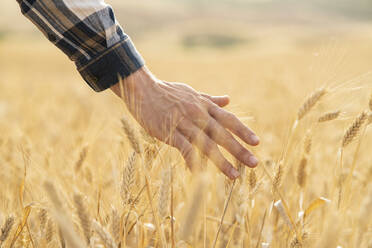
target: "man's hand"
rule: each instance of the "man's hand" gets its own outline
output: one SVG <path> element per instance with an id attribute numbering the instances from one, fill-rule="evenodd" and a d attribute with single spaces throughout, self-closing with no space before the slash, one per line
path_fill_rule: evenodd
<path id="1" fill-rule="evenodd" d="M 253 146 L 258 145 L 259 141 L 258 137 L 233 114 L 221 108 L 225 106 L 230 102 L 228 96 L 211 96 L 199 93 L 186 84 L 163 82 L 157 79 L 145 68 L 141 68 L 123 81 L 110 88 L 125 101 L 130 111 L 135 118 L 150 135 L 178 149 L 181 153 L 186 163 L 191 170 L 198 169 L 198 153 L 195 146 L 205 155 L 229 178 L 234 179 L 238 177 L 239 173 L 223 155 L 219 149 L 218 145 L 223 147 L 240 161 L 250 167 L 254 167 L 259 163 L 255 156 L 239 143 L 230 132 L 234 133 L 246 143 Z"/>

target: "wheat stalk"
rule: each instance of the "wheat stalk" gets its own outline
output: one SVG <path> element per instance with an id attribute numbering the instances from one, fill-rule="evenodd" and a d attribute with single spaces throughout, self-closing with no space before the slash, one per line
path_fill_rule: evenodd
<path id="1" fill-rule="evenodd" d="M 231 199 L 234 188 L 234 186 L 236 181 L 235 179 L 231 185 L 230 191 L 226 201 L 222 215 L 220 221 L 218 229 L 213 243 L 212 247 L 215 248 L 218 240 L 219 235 L 221 231 L 222 226 L 227 210 L 229 203 Z"/>
<path id="2" fill-rule="evenodd" d="M 128 160 L 124 169 L 122 177 L 121 192 L 121 197 L 124 205 L 130 203 L 131 201 L 132 188 L 134 184 L 135 180 L 136 162 L 137 155 L 136 157 L 136 152 L 133 152 L 128 159 Z"/>
<path id="3" fill-rule="evenodd" d="M 140 128 L 140 132 L 145 141 L 152 145 L 156 145 L 158 142 L 155 138 L 149 135 L 146 130 L 142 128 L 141 130 Z"/>
<path id="4" fill-rule="evenodd" d="M 82 229 L 83 229 L 84 235 L 86 239 L 87 244 L 89 244 L 91 235 L 91 221 L 88 213 L 84 206 L 82 196 L 79 194 L 75 194 L 74 197 L 74 203 L 76 208 L 77 214 L 79 218 Z"/>
<path id="5" fill-rule="evenodd" d="M 45 238 L 48 245 L 51 241 L 52 241 L 54 232 L 54 228 L 53 223 L 51 220 L 48 220 L 47 225 L 46 233 L 45 234 Z"/>
<path id="6" fill-rule="evenodd" d="M 44 184 L 44 187 L 49 197 L 52 202 L 55 209 L 54 214 L 54 216 L 58 224 L 59 228 L 59 232 L 60 242 L 62 247 L 66 246 L 65 240 L 66 241 L 68 246 L 71 247 L 84 247 L 84 244 L 77 235 L 71 228 L 72 224 L 68 217 L 64 214 L 63 207 L 62 203 L 58 196 L 57 192 L 54 186 L 51 182 L 46 181 Z"/>
<path id="7" fill-rule="evenodd" d="M 117 210 L 114 208 L 112 208 L 111 226 L 111 232 L 113 236 L 115 242 L 119 243 L 120 244 L 121 233 L 120 232 L 120 224 L 121 220 Z"/>
<path id="8" fill-rule="evenodd" d="M 246 171 L 246 166 L 238 160 L 236 159 L 235 161 L 236 167 L 239 172 L 240 175 L 239 180 L 242 183 L 244 183 L 245 178 L 246 174 L 245 175 Z"/>
<path id="9" fill-rule="evenodd" d="M 118 247 L 115 243 L 114 241 L 108 232 L 102 227 L 100 223 L 95 220 L 94 219 L 92 225 L 94 230 L 98 235 L 100 237 L 106 248 L 114 248 Z"/>
<path id="10" fill-rule="evenodd" d="M 64 248 L 66 247 L 66 243 L 64 238 L 63 233 L 61 228 L 58 228 L 58 232 L 59 240 L 61 247 Z"/>
<path id="11" fill-rule="evenodd" d="M 353 141 L 353 140 L 358 134 L 362 126 L 365 122 L 367 120 L 367 116 L 366 112 L 362 112 L 354 121 L 352 124 L 347 130 L 344 135 L 342 142 L 342 146 L 343 148 L 345 147 Z"/>
<path id="12" fill-rule="evenodd" d="M 301 241 L 295 236 L 291 242 L 290 244 L 290 248 L 302 248 L 305 240 L 306 240 L 308 236 L 306 232 L 305 231 L 302 235 L 302 241 Z"/>
<path id="13" fill-rule="evenodd" d="M 47 210 L 45 209 L 41 209 L 39 213 L 40 229 L 41 231 L 45 231 L 44 230 L 46 226 L 47 220 Z"/>
<path id="14" fill-rule="evenodd" d="M 293 230 L 294 230 L 294 227 L 290 218 L 286 211 L 284 206 L 281 200 L 278 200 L 278 201 L 274 203 L 275 208 L 277 209 L 280 215 L 288 226 Z"/>
<path id="15" fill-rule="evenodd" d="M 13 226 L 14 222 L 14 217 L 11 216 L 7 218 L 4 224 L 1 229 L 1 234 L 0 238 L 1 244 L 5 242 L 8 237 L 11 230 Z"/>
<path id="16" fill-rule="evenodd" d="M 300 164 L 298 169 L 297 180 L 298 184 L 302 189 L 305 186 L 307 174 L 306 173 L 307 159 L 305 156 L 301 159 Z"/>
<path id="17" fill-rule="evenodd" d="M 168 213 L 170 192 L 170 172 L 169 168 L 167 168 L 163 170 L 162 175 L 162 182 L 159 193 L 158 206 L 159 213 L 160 217 L 166 217 Z"/>
<path id="18" fill-rule="evenodd" d="M 273 183 L 273 187 L 274 189 L 278 189 L 280 186 L 283 174 L 283 163 L 281 162 L 279 162 L 277 166 L 277 167 L 274 177 Z"/>
<path id="19" fill-rule="evenodd" d="M 80 158 L 76 161 L 75 166 L 75 172 L 81 171 L 80 170 L 87 156 L 88 150 L 88 146 L 84 146 L 80 152 L 79 157 Z"/>
<path id="20" fill-rule="evenodd" d="M 256 187 L 257 179 L 256 172 L 255 174 L 255 169 L 251 169 L 249 174 L 249 178 L 248 180 L 251 191 L 252 190 Z"/>
<path id="21" fill-rule="evenodd" d="M 187 210 L 186 209 L 185 219 L 182 225 L 182 230 L 180 236 L 181 240 L 187 241 L 187 240 L 191 234 L 194 229 L 194 226 L 197 221 L 198 214 L 202 204 L 202 200 L 204 196 L 204 192 L 206 184 L 206 179 L 203 175 L 199 175 L 199 177 L 193 192 L 192 199 L 190 204 Z"/>
<path id="22" fill-rule="evenodd" d="M 297 120 L 299 121 L 300 120 L 313 108 L 316 104 L 327 92 L 328 91 L 324 88 L 320 88 L 314 92 L 308 97 L 304 103 L 300 108 L 298 112 Z"/>
<path id="23" fill-rule="evenodd" d="M 304 143 L 304 153 L 307 155 L 309 155 L 311 151 L 312 145 L 312 141 L 311 130 L 308 130 L 305 136 Z"/>
<path id="24" fill-rule="evenodd" d="M 124 131 L 127 136 L 128 140 L 129 140 L 132 147 L 135 151 L 136 153 L 140 154 L 142 153 L 142 149 L 136 134 L 134 130 L 127 119 L 123 117 L 121 120 L 122 126 Z"/>
<path id="25" fill-rule="evenodd" d="M 325 113 L 325 114 L 319 117 L 318 121 L 319 123 L 324 122 L 325 122 L 337 119 L 339 116 L 341 112 L 339 111 L 335 111 L 333 112 Z"/>

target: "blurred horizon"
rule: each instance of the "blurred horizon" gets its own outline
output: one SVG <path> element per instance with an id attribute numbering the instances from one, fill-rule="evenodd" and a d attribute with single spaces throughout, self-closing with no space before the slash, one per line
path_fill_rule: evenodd
<path id="1" fill-rule="evenodd" d="M 205 24 L 204 28 L 209 27 L 205 22 L 223 23 L 227 26 L 233 26 L 239 24 L 271 28 L 283 26 L 287 26 L 336 31 L 347 29 L 352 25 L 366 25 L 372 21 L 372 1 L 362 0 L 353 1 L 347 0 L 332 0 L 328 1 L 314 0 L 301 1 L 289 0 L 216 0 L 212 2 L 205 0 L 172 0 L 142 1 L 126 0 L 128 1 L 111 0 L 106 2 L 112 6 L 119 21 L 127 32 L 132 36 L 141 36 L 149 32 L 176 26 L 183 26 L 191 22 L 200 22 Z M 17 2 L 13 0 L 2 0 L 0 4 L 0 31 L 3 35 L 21 32 L 36 32 L 35 28 L 22 16 Z"/>

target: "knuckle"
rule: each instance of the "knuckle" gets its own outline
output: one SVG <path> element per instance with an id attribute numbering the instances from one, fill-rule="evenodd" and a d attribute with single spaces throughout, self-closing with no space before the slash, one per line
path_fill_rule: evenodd
<path id="1" fill-rule="evenodd" d="M 223 136 L 223 140 L 227 143 L 230 145 L 228 146 L 233 146 L 237 144 L 235 143 L 238 143 L 235 139 L 231 133 L 225 130 L 224 130 L 223 134 L 221 131 L 222 134 L 220 135 Z"/>
<path id="2" fill-rule="evenodd" d="M 190 130 L 189 133 L 188 137 L 191 143 L 198 143 L 200 139 L 199 138 L 200 132 L 197 130 Z"/>
<path id="3" fill-rule="evenodd" d="M 203 117 L 203 113 L 202 109 L 200 105 L 196 103 L 189 103 L 191 104 L 187 104 L 187 111 L 191 116 L 195 118 L 199 118 Z"/>
<path id="4" fill-rule="evenodd" d="M 233 122 L 237 120 L 237 118 L 233 113 L 229 112 L 226 111 L 225 114 L 225 118 L 230 121 Z"/>
<path id="5" fill-rule="evenodd" d="M 243 158 L 248 152 L 249 154 L 249 151 L 240 145 L 239 146 L 236 151 L 236 157 L 241 158 Z"/>
<path id="6" fill-rule="evenodd" d="M 211 156 L 218 158 L 219 156 L 219 150 L 217 146 L 213 141 L 209 140 L 207 140 L 204 145 L 203 147 L 204 153 L 209 157 L 213 157 Z"/>
<path id="7" fill-rule="evenodd" d="M 219 168 L 225 175 L 229 175 L 230 174 L 231 166 L 227 161 L 222 161 L 219 167 Z"/>
<path id="8" fill-rule="evenodd" d="M 222 112 L 222 109 L 218 106 L 212 102 L 211 103 L 209 108 L 209 112 L 210 112 L 212 116 L 216 116 Z"/>
<path id="9" fill-rule="evenodd" d="M 242 125 L 241 127 L 236 129 L 236 133 L 238 136 L 243 138 L 244 139 L 249 139 L 250 137 L 250 136 L 254 133 L 250 131 L 246 126 Z"/>

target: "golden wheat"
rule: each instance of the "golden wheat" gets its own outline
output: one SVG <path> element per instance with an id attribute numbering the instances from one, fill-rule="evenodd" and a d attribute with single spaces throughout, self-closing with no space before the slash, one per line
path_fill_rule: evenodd
<path id="1" fill-rule="evenodd" d="M 11 216 L 7 218 L 2 228 L 1 229 L 1 234 L 0 239 L 1 243 L 0 244 L 4 243 L 8 237 L 11 230 L 13 226 L 14 222 L 14 217 Z"/>
<path id="2" fill-rule="evenodd" d="M 333 120 L 338 118 L 341 112 L 339 111 L 335 111 L 333 112 L 325 113 L 325 114 L 319 117 L 318 122 L 325 122 Z"/>
<path id="3" fill-rule="evenodd" d="M 308 97 L 304 103 L 300 108 L 298 112 L 297 119 L 300 120 L 314 107 L 317 103 L 327 92 L 328 91 L 324 88 L 320 88 L 314 92 Z"/>
<path id="4" fill-rule="evenodd" d="M 298 185 L 303 188 L 306 182 L 306 174 L 307 158 L 305 157 L 303 157 L 300 162 L 297 175 L 297 179 Z"/>
<path id="5" fill-rule="evenodd" d="M 122 176 L 121 195 L 121 199 L 122 197 L 123 204 L 127 204 L 131 202 L 131 200 L 132 188 L 135 182 L 135 175 L 136 167 L 135 169 L 137 156 L 136 152 L 133 152 L 126 163 Z"/>
<path id="6" fill-rule="evenodd" d="M 42 60 L 67 64 L 44 46 L 33 46 L 14 38 L 14 44 L 6 39 L 0 40 L 0 120 L 0 220 L 1 224 L 0 243 L 2 248 L 12 247 L 164 247 L 307 247 L 311 248 L 338 247 L 370 247 L 371 191 L 372 179 L 370 125 L 372 121 L 371 97 L 366 105 L 366 91 L 371 89 L 371 79 L 359 77 L 347 82 L 341 82 L 346 73 L 358 74 L 369 66 L 365 61 L 371 61 L 370 40 L 357 39 L 361 45 L 348 47 L 362 58 L 347 60 L 352 64 L 346 70 L 334 70 L 335 82 L 322 81 L 322 71 L 308 74 L 304 53 L 311 53 L 309 47 L 319 51 L 318 42 L 307 43 L 305 48 L 296 36 L 295 46 L 272 43 L 271 49 L 278 49 L 279 53 L 262 53 L 261 46 L 241 46 L 218 53 L 212 49 L 203 49 L 203 58 L 188 55 L 201 51 L 180 49 L 176 46 L 168 46 L 176 62 L 182 58 L 182 70 L 173 70 L 178 62 L 171 66 L 161 47 L 165 44 L 162 36 L 157 36 L 141 46 L 149 55 L 149 63 L 154 70 L 170 78 L 184 78 L 198 90 L 226 92 L 226 82 L 235 81 L 227 87 L 234 103 L 229 109 L 240 116 L 242 121 L 258 133 L 262 141 L 259 147 L 246 147 L 265 162 L 253 169 L 247 168 L 221 148 L 221 152 L 240 170 L 241 177 L 233 182 L 225 177 L 214 167 L 205 154 L 200 154 L 201 172 L 194 174 L 187 170 L 179 152 L 151 137 L 128 116 L 120 122 L 124 126 L 117 129 L 124 111 L 121 101 L 111 96 L 109 91 L 99 95 L 91 93 L 75 81 L 81 80 L 70 75 L 71 67 L 50 65 Z M 297 95 L 307 95 L 306 89 L 320 87 L 314 82 L 324 82 L 325 88 L 318 89 L 306 99 L 300 109 L 296 108 Z M 362 112 L 367 106 L 369 111 L 361 114 L 349 125 L 346 117 L 357 111 Z M 194 68 L 214 68 L 213 80 L 202 71 Z M 354 141 L 358 141 L 359 149 L 344 149 Z M 294 118 L 298 121 L 295 129 L 290 125 Z M 35 53 L 39 55 L 35 64 L 25 61 L 34 61 Z M 247 112 L 254 118 L 244 118 Z M 257 66 L 262 61 L 268 66 Z M 346 184 L 345 175 L 351 176 Z M 332 200 L 326 203 L 324 196 Z M 173 106 L 164 106 L 165 111 Z M 356 139 L 363 134 L 364 139 Z M 287 81 L 293 79 L 294 85 Z"/>
<path id="7" fill-rule="evenodd" d="M 255 169 L 251 169 L 249 174 L 249 178 L 248 180 L 251 191 L 252 190 L 256 187 L 257 179 L 256 172 L 255 174 Z"/>
<path id="8" fill-rule="evenodd" d="M 45 232 L 45 237 L 47 244 L 51 243 L 53 238 L 54 233 L 54 229 L 53 222 L 50 220 L 48 220 L 47 225 L 46 234 Z"/>
<path id="9" fill-rule="evenodd" d="M 169 207 L 170 193 L 170 170 L 169 168 L 165 168 L 162 172 L 162 183 L 160 187 L 158 203 L 158 208 L 160 217 L 166 217 L 168 214 Z"/>
<path id="10" fill-rule="evenodd" d="M 91 234 L 91 221 L 88 213 L 85 207 L 84 208 L 83 200 L 82 196 L 79 194 L 75 194 L 74 197 L 74 201 L 76 209 L 77 214 L 79 218 L 81 226 L 83 230 L 86 240 L 86 241 L 89 245 Z"/>
<path id="11" fill-rule="evenodd" d="M 361 128 L 367 119 L 367 115 L 366 112 L 362 112 L 354 121 L 351 126 L 347 129 L 343 137 L 342 143 L 342 147 L 345 147 L 353 141 L 353 139 L 357 136 L 360 131 Z"/>
<path id="12" fill-rule="evenodd" d="M 81 168 L 87 156 L 88 151 L 88 147 L 86 146 L 84 146 L 81 151 L 79 155 L 79 158 L 75 164 L 75 170 L 76 172 L 80 171 Z"/>
<path id="13" fill-rule="evenodd" d="M 127 118 L 122 118 L 121 121 L 123 129 L 130 143 L 137 154 L 141 154 L 142 151 L 141 146 L 138 139 L 136 134 L 129 121 Z"/>
<path id="14" fill-rule="evenodd" d="M 99 236 L 103 242 L 105 246 L 105 247 L 109 248 L 113 248 L 117 247 L 117 246 L 111 236 L 100 224 L 100 223 L 94 220 L 93 223 L 93 228 L 94 230 Z"/>
<path id="15" fill-rule="evenodd" d="M 274 190 L 278 189 L 280 186 L 282 181 L 283 173 L 283 164 L 281 161 L 277 164 L 276 169 L 276 170 L 273 181 L 273 185 L 272 185 Z"/>

